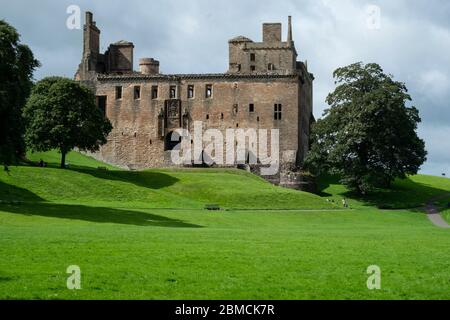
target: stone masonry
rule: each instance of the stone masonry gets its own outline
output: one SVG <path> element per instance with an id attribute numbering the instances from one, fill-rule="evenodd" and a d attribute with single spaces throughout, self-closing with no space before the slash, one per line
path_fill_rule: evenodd
<path id="1" fill-rule="evenodd" d="M 160 74 L 158 61 L 152 58 L 139 59 L 139 71 L 133 71 L 133 42 L 120 41 L 110 45 L 105 53 L 99 53 L 100 33 L 91 13 L 87 11 L 84 29 L 83 56 L 75 78 L 91 87 L 96 93 L 98 105 L 113 124 L 113 129 L 108 138 L 108 142 L 93 156 L 108 163 L 131 169 L 137 169 L 172 166 L 167 155 L 173 146 L 170 141 L 171 132 L 178 128 L 192 129 L 194 121 L 202 121 L 204 130 L 213 128 L 225 133 L 226 129 L 280 129 L 280 173 L 267 178 L 277 184 L 291 185 L 298 177 L 288 180 L 300 166 L 309 148 L 310 123 L 314 120 L 312 113 L 312 84 L 314 77 L 308 71 L 306 63 L 297 61 L 297 53 L 292 37 L 291 20 L 289 16 L 287 39 L 282 42 L 282 27 L 280 23 L 263 23 L 263 42 L 255 42 L 241 35 L 229 40 L 229 71 L 219 74 Z M 253 166 L 252 171 L 259 172 Z M 274 114 L 280 109 L 279 115 Z"/>

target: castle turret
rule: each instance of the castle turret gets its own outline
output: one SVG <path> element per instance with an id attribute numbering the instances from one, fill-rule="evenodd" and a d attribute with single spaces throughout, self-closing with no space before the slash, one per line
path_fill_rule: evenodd
<path id="1" fill-rule="evenodd" d="M 141 58 L 139 61 L 139 68 L 141 73 L 146 75 L 159 74 L 159 61 L 155 60 L 152 58 Z"/>

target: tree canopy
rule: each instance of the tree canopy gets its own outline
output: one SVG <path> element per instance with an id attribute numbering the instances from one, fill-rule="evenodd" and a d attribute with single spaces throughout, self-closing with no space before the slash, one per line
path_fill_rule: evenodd
<path id="1" fill-rule="evenodd" d="M 34 70 L 39 66 L 39 63 L 34 57 L 32 52 L 28 46 L 20 43 L 20 36 L 14 27 L 0 19 L 0 163 L 7 165 L 24 155 L 25 151 L 25 146 L 23 138 L 24 130 L 22 115 L 22 109 L 29 94 L 32 86 L 32 78 Z"/>
<path id="2" fill-rule="evenodd" d="M 71 150 L 75 148 L 86 151 L 97 151 L 102 144 L 106 143 L 108 135 L 112 128 L 110 121 L 104 116 L 102 111 L 96 106 L 94 94 L 89 88 L 73 80 L 59 77 L 48 77 L 36 83 L 24 109 L 24 115 L 27 126 L 25 136 L 26 144 L 34 151 L 46 151 L 57 148 L 61 153 L 61 167 L 65 167 L 65 155 Z"/>
<path id="3" fill-rule="evenodd" d="M 330 108 L 326 109 L 322 118 L 313 125 L 311 139 L 311 150 L 306 160 L 307 168 L 318 174 L 326 172 L 339 175 L 343 183 L 351 189 L 363 194 L 375 187 L 389 187 L 395 178 L 403 178 L 409 174 L 416 174 L 426 159 L 425 143 L 417 135 L 416 130 L 420 119 L 418 109 L 413 106 L 409 107 L 405 105 L 411 98 L 404 83 L 394 81 L 392 76 L 384 73 L 381 67 L 374 63 L 364 65 L 360 62 L 336 70 L 333 75 L 337 86 L 333 92 L 329 94 L 326 100 Z"/>

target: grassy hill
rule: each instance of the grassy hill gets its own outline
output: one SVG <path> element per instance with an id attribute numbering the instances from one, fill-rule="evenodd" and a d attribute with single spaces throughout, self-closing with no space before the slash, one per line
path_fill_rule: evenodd
<path id="1" fill-rule="evenodd" d="M 432 197 L 439 197 L 440 205 L 449 199 L 450 179 L 425 176 L 416 176 L 396 183 L 393 190 L 381 190 L 363 198 L 350 194 L 331 177 L 324 179 L 321 184 L 322 197 L 272 186 L 261 179 L 242 171 L 232 170 L 151 170 L 140 172 L 122 171 L 110 166 L 108 171 L 96 169 L 105 165 L 75 152 L 69 155 L 70 170 L 57 169 L 58 154 L 51 153 L 29 155 L 34 162 L 42 158 L 51 164 L 48 168 L 24 166 L 12 167 L 10 175 L 0 172 L 0 256 L 5 258 L 0 260 L 0 298 L 45 299 L 401 299 L 447 299 L 450 295 L 450 232 L 433 226 L 420 209 L 380 210 L 378 206 L 414 207 Z M 382 269 L 382 290 L 367 290 L 367 267 L 376 264 Z M 79 265 L 82 273 L 82 290 L 68 290 L 66 268 L 71 265 Z M 340 201 L 344 196 L 349 198 L 351 209 L 345 210 L 325 199 Z M 202 209 L 206 203 L 217 203 L 229 210 L 213 212 Z"/>
<path id="2" fill-rule="evenodd" d="M 108 170 L 99 170 L 104 164 L 86 156 L 73 152 L 68 154 L 69 169 L 63 170 L 57 168 L 59 159 L 56 151 L 44 154 L 31 154 L 29 158 L 36 162 L 42 159 L 50 164 L 48 168 L 24 166 L 12 167 L 10 176 L 3 172 L 0 176 L 0 200 L 33 202 L 38 201 L 65 203 L 80 203 L 98 206 L 103 205 L 123 207 L 199 209 L 204 208 L 206 204 L 218 204 L 224 208 L 255 209 L 324 209 L 337 208 L 332 204 L 328 203 L 321 197 L 311 194 L 274 186 L 259 177 L 241 170 L 233 169 L 164 169 L 140 171 L 124 171 L 108 166 Z"/>
<path id="3" fill-rule="evenodd" d="M 361 208 L 374 207 L 382 209 L 405 209 L 422 207 L 431 199 L 441 200 L 442 205 L 445 199 L 450 199 L 450 179 L 425 175 L 415 175 L 402 180 L 398 179 L 393 184 L 392 189 L 378 189 L 365 196 L 357 195 L 350 192 L 344 186 L 340 184 L 337 178 L 328 176 L 321 178 L 319 186 L 322 197 L 335 200 L 337 202 L 343 198 L 346 198 L 352 208 Z"/>

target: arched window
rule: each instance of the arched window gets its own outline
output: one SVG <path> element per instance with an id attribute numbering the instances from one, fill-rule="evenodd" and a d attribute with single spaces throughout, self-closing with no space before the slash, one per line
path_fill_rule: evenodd
<path id="1" fill-rule="evenodd" d="M 268 65 L 268 70 L 270 71 L 275 70 L 275 68 L 274 64 L 270 63 Z"/>

